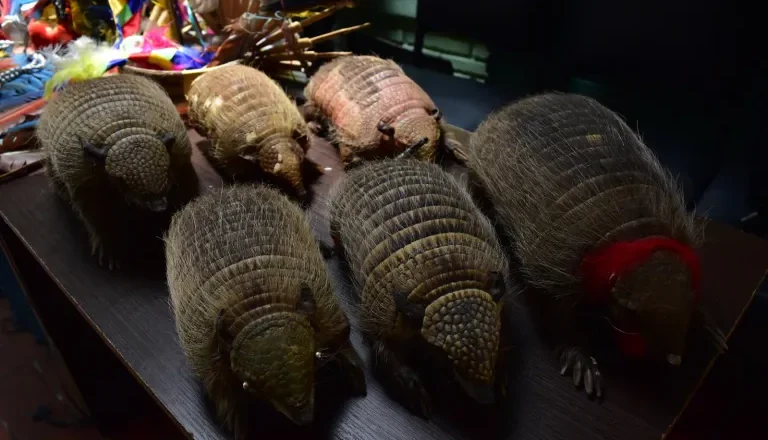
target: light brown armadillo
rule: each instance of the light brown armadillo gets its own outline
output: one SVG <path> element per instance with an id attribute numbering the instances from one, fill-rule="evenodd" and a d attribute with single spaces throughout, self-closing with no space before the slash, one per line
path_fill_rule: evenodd
<path id="1" fill-rule="evenodd" d="M 336 301 L 321 253 L 301 209 L 275 190 L 265 187 L 236 186 L 196 199 L 174 217 L 168 234 L 166 248 L 167 276 L 178 333 L 186 355 L 215 405 L 220 420 L 241 439 L 247 431 L 246 409 L 249 398 L 267 402 L 298 424 L 312 422 L 315 372 L 320 361 L 341 364 L 351 384 L 364 393 L 365 385 L 360 361 L 349 343 L 349 323 Z"/>
<path id="2" fill-rule="evenodd" d="M 547 94 L 524 99 L 499 110 L 484 121 L 472 137 L 469 158 L 470 171 L 490 199 L 501 224 L 514 242 L 523 273 L 529 284 L 552 297 L 556 308 L 573 312 L 559 316 L 568 343 L 581 346 L 582 350 L 570 349 L 563 354 L 563 374 L 575 363 L 574 380 L 585 377 L 588 393 L 601 392 L 595 379 L 596 365 L 584 352 L 586 341 L 573 339 L 582 335 L 573 328 L 583 325 L 584 316 L 575 316 L 585 303 L 602 311 L 589 322 L 613 325 L 622 351 L 632 355 L 657 352 L 674 364 L 680 361 L 695 300 L 698 280 L 698 260 L 693 249 L 697 244 L 698 230 L 693 217 L 687 213 L 677 183 L 619 116 L 590 98 L 575 95 Z"/>
<path id="3" fill-rule="evenodd" d="M 161 245 L 158 238 L 163 231 L 138 232 L 147 219 L 163 218 L 160 222 L 166 227 L 173 211 L 195 196 L 198 190 L 197 178 L 190 162 L 191 152 L 184 124 L 171 100 L 160 86 L 147 78 L 130 75 L 115 75 L 71 84 L 52 98 L 42 114 L 36 134 L 46 154 L 48 173 L 60 194 L 69 201 L 90 232 L 92 249 L 102 261 L 112 265 L 114 256 L 123 257 L 128 249 L 140 247 L 136 240 L 146 236 Z"/>
<path id="4" fill-rule="evenodd" d="M 307 178 L 316 177 L 317 169 L 312 163 L 306 160 L 305 154 L 309 146 L 307 126 L 300 112 L 278 84 L 257 69 L 239 65 L 231 65 L 218 68 L 201 76 L 194 81 L 188 93 L 190 122 L 211 138 L 210 147 L 203 150 L 206 156 L 218 170 L 228 178 L 234 180 L 244 180 L 259 179 L 274 183 L 292 195 L 302 199 L 306 194 Z"/>
<path id="5" fill-rule="evenodd" d="M 305 90 L 307 101 L 307 118 L 312 119 L 324 119 L 331 130 L 331 139 L 338 144 L 342 160 L 345 166 L 362 159 L 392 156 L 408 151 L 420 159 L 433 160 L 438 152 L 438 147 L 442 145 L 455 152 L 456 142 L 446 139 L 441 123 L 441 114 L 429 96 L 392 61 L 372 56 L 348 56 L 339 58 L 322 66 L 312 77 Z"/>
<path id="6" fill-rule="evenodd" d="M 349 263 L 353 279 L 360 292 L 362 320 L 366 334 L 375 341 L 376 365 L 414 412 L 428 413 L 428 399 L 407 357 L 415 352 L 423 353 L 419 346 L 423 342 L 442 358 L 449 361 L 459 382 L 471 396 L 481 401 L 492 398 L 501 321 L 501 300 L 507 281 L 507 263 L 492 226 L 473 203 L 465 189 L 436 165 L 409 159 L 373 161 L 350 172 L 331 192 L 331 230 Z"/>

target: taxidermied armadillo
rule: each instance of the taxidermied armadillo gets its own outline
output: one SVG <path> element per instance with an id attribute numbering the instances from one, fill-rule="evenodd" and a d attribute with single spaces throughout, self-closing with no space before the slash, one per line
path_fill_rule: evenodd
<path id="1" fill-rule="evenodd" d="M 414 150 L 414 156 L 420 159 L 431 160 L 435 158 L 441 145 L 449 149 L 458 159 L 462 159 L 453 140 L 446 138 L 441 122 L 441 113 L 424 90 L 408 77 L 396 63 L 373 56 L 349 56 L 341 57 L 322 66 L 312 77 L 305 90 L 307 119 L 325 120 L 331 130 L 331 139 L 338 144 L 342 161 L 346 166 L 363 159 L 393 156 L 410 149 Z"/>
<path id="2" fill-rule="evenodd" d="M 372 161 L 352 171 L 331 190 L 331 232 L 350 265 L 353 279 L 360 292 L 362 320 L 366 335 L 373 340 L 377 367 L 384 378 L 414 412 L 428 413 L 428 398 L 411 361 L 425 352 L 424 347 L 437 355 L 434 361 L 449 361 L 457 380 L 470 396 L 482 402 L 492 399 L 501 322 L 502 299 L 507 281 L 507 263 L 492 226 L 473 203 L 468 193 L 452 177 L 435 165 L 411 159 Z"/>
<path id="3" fill-rule="evenodd" d="M 211 146 L 203 151 L 208 158 L 226 177 L 236 180 L 262 179 L 276 184 L 292 195 L 301 198 L 305 196 L 309 175 L 317 172 L 317 167 L 304 157 L 309 145 L 307 126 L 300 112 L 278 84 L 257 69 L 239 65 L 220 67 L 197 78 L 192 84 L 187 96 L 189 103 L 189 117 L 193 124 L 211 138 Z"/>
<path id="4" fill-rule="evenodd" d="M 501 224 L 514 242 L 522 272 L 530 285 L 545 293 L 568 346 L 561 357 L 563 375 L 573 366 L 573 380 L 578 386 L 583 376 L 587 393 L 601 394 L 601 381 L 594 358 L 590 358 L 580 327 L 586 323 L 611 325 L 621 351 L 630 356 L 660 354 L 672 364 L 679 364 L 684 348 L 689 324 L 698 293 L 699 263 L 694 247 L 698 244 L 699 230 L 693 216 L 687 213 L 677 183 L 619 116 L 590 98 L 576 95 L 548 94 L 524 99 L 499 110 L 484 121 L 472 137 L 468 163 L 472 174 L 490 200 Z"/>
<path id="5" fill-rule="evenodd" d="M 147 78 L 130 75 L 115 75 L 73 83 L 50 100 L 41 116 L 36 134 L 46 154 L 48 173 L 60 195 L 69 200 L 90 233 L 92 249 L 102 262 L 112 266 L 115 257 L 122 257 L 128 249 L 139 247 L 136 241 L 144 234 L 162 249 L 158 231 L 139 234 L 140 225 L 159 218 L 163 229 L 167 226 L 173 211 L 194 197 L 198 191 L 197 178 L 190 162 L 191 152 L 185 127 L 174 105 L 161 87 Z"/>
<path id="6" fill-rule="evenodd" d="M 217 410 L 219 418 L 241 439 L 246 433 L 246 408 L 250 398 L 266 401 L 297 424 L 310 423 L 313 417 L 315 371 L 319 363 L 333 362 L 343 367 L 349 381 L 358 393 L 365 393 L 365 383 L 360 361 L 348 340 L 350 328 L 346 317 L 336 301 L 322 256 L 302 211 L 276 190 L 242 185 L 228 188 L 218 193 L 199 197 L 174 216 L 167 239 L 166 250 L 167 276 L 176 323 L 182 346 L 195 372 L 202 381 Z"/>

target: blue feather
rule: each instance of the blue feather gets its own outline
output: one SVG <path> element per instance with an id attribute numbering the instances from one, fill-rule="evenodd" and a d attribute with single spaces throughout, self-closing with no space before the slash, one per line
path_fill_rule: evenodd
<path id="1" fill-rule="evenodd" d="M 35 100 L 41 98 L 43 95 L 45 84 L 54 74 L 54 68 L 52 64 L 48 63 L 45 67 L 34 72 L 28 72 L 9 82 L 0 87 L 0 112 L 4 112 L 13 108 Z M 28 61 L 27 56 L 23 54 L 18 54 L 14 56 L 14 61 L 17 65 L 24 66 Z"/>

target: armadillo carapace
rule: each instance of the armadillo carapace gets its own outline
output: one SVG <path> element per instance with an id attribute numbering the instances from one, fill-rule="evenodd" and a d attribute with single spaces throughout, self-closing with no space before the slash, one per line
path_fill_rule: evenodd
<path id="1" fill-rule="evenodd" d="M 441 114 L 426 92 L 407 76 L 395 62 L 372 56 L 348 56 L 341 57 L 322 66 L 312 77 L 305 90 L 309 119 L 324 119 L 331 130 L 331 139 L 338 144 L 342 161 L 347 166 L 362 159 L 394 156 L 407 151 L 413 151 L 413 156 L 420 159 L 433 160 L 436 156 L 439 146 L 455 149 L 455 142 L 446 140 L 441 121 Z"/>
<path id="2" fill-rule="evenodd" d="M 307 184 L 305 176 L 314 165 L 305 158 L 309 143 L 307 126 L 299 110 L 278 84 L 259 70 L 241 65 L 219 67 L 198 77 L 193 83 L 187 95 L 190 121 L 206 135 L 210 137 L 210 145 L 203 149 L 204 154 L 223 175 L 232 180 L 264 180 L 276 184 L 291 195 L 302 198 L 306 195 Z"/>
<path id="3" fill-rule="evenodd" d="M 202 381 L 215 406 L 220 419 L 239 438 L 245 436 L 248 401 L 253 398 L 266 402 L 298 424 L 312 422 L 316 370 L 322 364 L 340 364 L 348 380 L 362 393 L 366 389 L 361 364 L 349 342 L 349 322 L 334 297 L 326 266 L 301 209 L 275 190 L 244 185 L 231 187 L 196 199 L 174 217 L 168 234 L 166 247 L 167 277 L 177 329 L 184 350 L 196 374 Z"/>
<path id="4" fill-rule="evenodd" d="M 92 249 L 102 262 L 112 265 L 114 256 L 123 257 L 126 249 L 140 247 L 136 240 L 145 236 L 161 245 L 157 237 L 162 236 L 162 230 L 141 231 L 141 227 L 149 218 L 162 217 L 165 228 L 173 211 L 195 196 L 198 190 L 197 178 L 190 162 L 191 152 L 185 126 L 171 100 L 160 86 L 147 78 L 131 75 L 115 75 L 73 83 L 55 95 L 46 106 L 40 119 L 36 134 L 46 154 L 48 174 L 61 195 L 69 200 L 90 233 Z"/>
<path id="5" fill-rule="evenodd" d="M 588 393 L 600 393 L 600 381 L 595 362 L 587 353 L 588 345 L 580 328 L 585 322 L 605 324 L 618 339 L 619 348 L 627 355 L 659 354 L 673 364 L 678 364 L 684 349 L 686 336 L 698 289 L 699 263 L 694 249 L 699 234 L 693 216 L 686 212 L 680 191 L 673 178 L 619 116 L 592 99 L 577 95 L 547 94 L 521 100 L 498 111 L 483 122 L 471 139 L 469 162 L 471 173 L 491 200 L 498 219 L 512 239 L 525 277 L 530 285 L 541 291 L 558 313 L 556 320 L 568 349 L 562 354 L 563 374 L 574 366 L 574 380 L 578 384 L 583 376 Z"/>
<path id="6" fill-rule="evenodd" d="M 473 203 L 468 194 L 452 177 L 435 165 L 411 159 L 396 159 L 370 162 L 351 171 L 331 192 L 331 228 L 335 239 L 342 248 L 361 296 L 360 312 L 365 332 L 374 342 L 375 364 L 384 378 L 414 412 L 428 413 L 428 399 L 411 361 L 427 352 L 436 353 L 436 359 L 449 362 L 458 381 L 471 396 L 481 401 L 492 399 L 501 320 L 501 301 L 507 278 L 507 263 L 492 226 Z"/>

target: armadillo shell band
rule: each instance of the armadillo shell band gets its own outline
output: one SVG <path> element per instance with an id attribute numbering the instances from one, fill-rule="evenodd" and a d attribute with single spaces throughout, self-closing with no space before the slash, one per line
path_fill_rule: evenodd
<path id="1" fill-rule="evenodd" d="M 264 292 L 254 294 L 251 296 L 238 296 L 234 297 L 225 309 L 225 317 L 227 322 L 231 322 L 246 313 L 250 311 L 266 305 L 284 303 L 283 298 L 290 296 L 282 292 Z M 243 284 L 238 284 L 237 287 L 243 286 Z"/>
<path id="2" fill-rule="evenodd" d="M 288 304 L 280 303 L 273 303 L 263 305 L 245 312 L 236 317 L 236 318 L 228 328 L 229 334 L 237 334 L 245 328 L 249 323 L 254 322 L 263 317 L 280 312 L 290 312 L 295 311 L 295 307 Z"/>
<path id="3" fill-rule="evenodd" d="M 232 345 L 233 352 L 236 352 L 244 340 L 249 337 L 256 336 L 271 329 L 276 327 L 285 328 L 304 328 L 309 332 L 313 331 L 308 319 L 304 316 L 294 312 L 276 312 L 276 313 L 265 315 L 244 326 L 243 330 L 236 335 Z"/>
<path id="4" fill-rule="evenodd" d="M 456 370 L 468 379 L 489 383 L 493 380 L 498 349 L 500 322 L 500 309 L 487 292 L 475 289 L 467 289 L 448 294 L 439 298 L 427 306 L 421 334 L 431 344 L 443 349 L 452 361 Z"/>
<path id="5" fill-rule="evenodd" d="M 412 302 L 419 302 L 423 300 L 429 302 L 433 301 L 444 293 L 451 286 L 458 284 L 465 287 L 459 289 L 455 288 L 448 290 L 448 292 L 470 288 L 480 289 L 487 286 L 488 271 L 476 269 L 463 269 L 449 270 L 442 272 L 424 281 L 411 291 L 408 298 Z"/>

